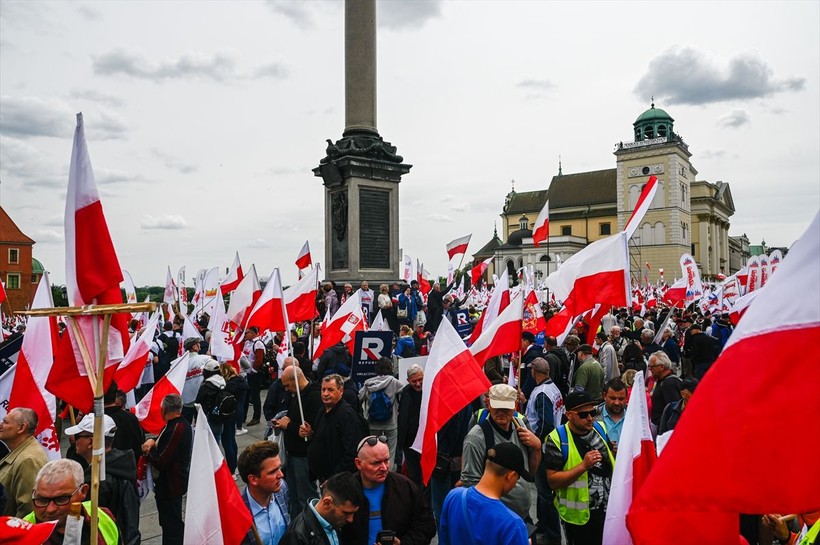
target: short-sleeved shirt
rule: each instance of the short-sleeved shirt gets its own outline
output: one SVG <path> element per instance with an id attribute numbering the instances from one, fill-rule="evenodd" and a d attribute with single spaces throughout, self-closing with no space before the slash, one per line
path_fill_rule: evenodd
<path id="1" fill-rule="evenodd" d="M 363 488 L 363 492 L 367 499 L 369 504 L 369 543 L 375 543 L 377 534 L 383 529 L 381 513 L 382 505 L 382 500 L 384 495 L 385 487 L 384 483 L 372 489 Z"/>
<path id="2" fill-rule="evenodd" d="M 522 519 L 499 500 L 490 498 L 477 491 L 473 486 L 469 488 L 455 488 L 449 492 L 444 502 L 440 519 L 439 540 L 440 545 L 460 545 L 466 543 L 477 545 L 525 545 L 529 543 L 526 527 Z M 464 514 L 465 506 L 467 514 L 466 521 Z"/>
<path id="3" fill-rule="evenodd" d="M 593 430 L 585 435 L 574 434 L 567 425 L 567 431 L 572 434 L 572 438 L 581 458 L 592 449 L 598 450 L 602 455 L 602 461 L 588 471 L 589 506 L 590 510 L 602 512 L 606 509 L 611 483 L 613 469 L 609 460 L 606 445 L 598 433 Z M 564 462 L 561 450 L 551 439 L 547 439 L 544 443 L 542 450 L 543 455 L 542 460 L 548 470 L 564 471 Z"/>

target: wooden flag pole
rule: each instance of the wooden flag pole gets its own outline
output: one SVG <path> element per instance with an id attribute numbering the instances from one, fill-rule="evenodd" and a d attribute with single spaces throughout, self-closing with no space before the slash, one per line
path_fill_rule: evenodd
<path id="1" fill-rule="evenodd" d="M 92 506 L 91 515 L 91 536 L 90 543 L 96 544 L 98 540 L 99 496 L 101 459 L 105 451 L 103 433 L 104 410 L 103 397 L 103 381 L 108 352 L 108 338 L 110 327 L 111 314 L 105 314 L 103 318 L 103 329 L 99 344 L 99 355 L 97 362 L 96 384 L 94 386 L 94 425 L 92 458 L 91 501 Z"/>
<path id="2" fill-rule="evenodd" d="M 519 349 L 518 356 L 518 371 L 517 390 L 517 394 L 516 405 L 520 408 L 521 387 L 523 379 L 522 374 L 522 351 L 523 350 Z"/>

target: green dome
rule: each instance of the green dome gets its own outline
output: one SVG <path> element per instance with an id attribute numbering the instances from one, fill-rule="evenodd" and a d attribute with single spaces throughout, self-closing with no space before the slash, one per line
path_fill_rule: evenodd
<path id="1" fill-rule="evenodd" d="M 40 261 L 34 258 L 32 258 L 32 274 L 42 274 L 46 271 Z"/>
<path id="2" fill-rule="evenodd" d="M 651 108 L 642 113 L 636 120 L 633 125 L 637 125 L 639 123 L 650 121 L 657 121 L 661 120 L 673 122 L 674 120 L 665 110 L 655 107 L 653 102 Z"/>

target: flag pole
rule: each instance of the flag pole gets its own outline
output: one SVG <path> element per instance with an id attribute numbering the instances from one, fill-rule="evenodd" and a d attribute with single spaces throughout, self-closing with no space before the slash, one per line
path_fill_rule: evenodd
<path id="1" fill-rule="evenodd" d="M 90 543 L 97 543 L 99 530 L 98 526 L 99 512 L 99 498 L 101 459 L 104 455 L 103 422 L 104 413 L 103 404 L 103 381 L 108 352 L 108 338 L 110 326 L 111 314 L 104 314 L 103 319 L 103 328 L 102 335 L 99 341 L 99 355 L 97 361 L 97 373 L 94 391 L 94 424 L 91 481 L 91 535 Z M 98 316 L 95 316 L 95 322 L 99 320 Z M 98 330 L 95 323 L 95 335 Z"/>
<path id="2" fill-rule="evenodd" d="M 518 372 L 517 389 L 517 393 L 516 406 L 520 406 L 521 389 L 522 379 L 523 381 L 522 372 L 522 351 L 523 350 L 519 349 L 518 354 Z"/>

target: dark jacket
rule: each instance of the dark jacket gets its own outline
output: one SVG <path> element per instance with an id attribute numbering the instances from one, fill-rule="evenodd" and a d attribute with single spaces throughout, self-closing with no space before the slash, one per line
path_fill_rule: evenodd
<path id="1" fill-rule="evenodd" d="M 344 384 L 342 399 L 352 406 L 358 414 L 363 414 L 362 404 L 359 400 L 359 389 L 353 380 L 346 378 Z"/>
<path id="2" fill-rule="evenodd" d="M 527 399 L 528 399 L 536 385 L 535 381 L 530 370 L 531 362 L 537 358 L 544 358 L 545 354 L 543 348 L 535 344 L 533 344 L 528 347 L 526 352 L 522 354 L 522 372 L 523 376 L 522 387 L 521 389 Z"/>
<path id="3" fill-rule="evenodd" d="M 291 403 L 292 394 L 285 389 L 280 378 L 273 381 L 268 391 L 263 407 L 263 412 L 265 419 L 269 421 L 275 417 L 275 415 L 283 411 L 287 411 Z"/>
<path id="4" fill-rule="evenodd" d="M 307 456 L 308 444 L 304 439 L 298 435 L 299 428 L 303 422 L 299 409 L 298 400 L 295 395 L 291 395 L 288 410 L 288 415 L 290 422 L 288 426 L 284 431 L 285 448 L 288 456 L 301 457 L 303 458 Z M 300 393 L 305 419 L 311 427 L 315 427 L 315 422 L 319 412 L 324 410 L 320 394 L 320 386 L 316 383 L 309 383 Z"/>
<path id="5" fill-rule="evenodd" d="M 719 349 L 719 345 L 716 339 L 701 332 L 690 336 L 689 343 L 692 365 L 703 364 L 709 364 L 714 362 L 718 354 Z"/>
<path id="6" fill-rule="evenodd" d="M 660 435 L 666 432 L 674 429 L 682 414 L 683 407 L 682 404 L 682 399 L 669 403 L 664 409 L 658 427 L 657 435 Z"/>
<path id="7" fill-rule="evenodd" d="M 415 390 L 412 386 L 408 384 L 401 390 L 399 400 L 397 431 L 397 446 L 401 449 L 408 449 L 412 446 L 419 428 L 419 424 L 422 393 Z"/>
<path id="8" fill-rule="evenodd" d="M 415 484 L 407 478 L 397 473 L 389 472 L 385 481 L 385 488 L 380 511 L 383 529 L 393 530 L 403 545 L 428 545 L 436 534 L 436 524 L 431 511 L 427 505 L 421 492 Z M 368 543 L 370 510 L 368 499 L 364 497 L 361 507 L 354 515 L 353 522 L 343 527 L 341 531 L 341 542 L 345 545 L 373 545 Z M 354 474 L 361 482 L 361 477 L 358 472 Z"/>
<path id="9" fill-rule="evenodd" d="M 280 541 L 278 545 L 331 545 L 324 530 L 310 507 L 305 507 L 293 520 L 288 529 Z"/>
<path id="10" fill-rule="evenodd" d="M 313 434 L 307 448 L 308 464 L 312 475 L 316 477 L 320 482 L 334 474 L 343 471 L 356 471 L 354 460 L 358 443 L 363 437 L 359 418 L 354 409 L 343 399 L 328 412 L 323 408 L 319 410 L 313 430 Z"/>
<path id="11" fill-rule="evenodd" d="M 337 364 L 342 364 L 349 365 L 350 355 L 345 344 L 340 343 L 324 350 L 319 359 L 317 370 L 317 377 L 319 381 L 325 376 L 328 370 L 334 370 Z"/>
<path id="12" fill-rule="evenodd" d="M 286 526 L 290 526 L 291 520 L 288 508 L 289 500 L 289 491 L 286 481 L 282 480 L 280 491 L 273 494 L 272 500 L 278 508 Z M 248 531 L 245 537 L 239 545 L 259 545 L 255 538 L 253 525 Z M 247 486 L 241 491 L 240 495 L 245 506 L 250 513 L 249 495 L 250 493 Z"/>
<path id="13" fill-rule="evenodd" d="M 161 499 L 182 497 L 187 491 L 188 478 L 190 467 L 193 435 L 191 426 L 183 417 L 179 416 L 167 422 L 157 439 L 157 443 L 150 449 L 148 456 L 153 466 L 160 471 L 155 480 L 155 496 Z"/>
<path id="14" fill-rule="evenodd" d="M 568 377 L 570 366 L 570 361 L 566 350 L 562 347 L 554 347 L 547 350 L 545 358 L 550 365 L 550 377 L 562 393 L 562 396 L 566 396 L 569 391 Z"/>
<path id="15" fill-rule="evenodd" d="M 128 545 L 139 543 L 141 538 L 139 528 L 140 504 L 136 489 L 136 463 L 131 450 L 119 450 L 113 447 L 105 456 L 105 480 L 100 481 L 99 496 L 99 505 L 108 509 L 115 520 L 123 545 Z M 91 483 L 91 465 L 84 469 L 84 482 Z M 90 488 L 87 499 L 90 499 Z"/>
<path id="16" fill-rule="evenodd" d="M 129 450 L 133 451 L 135 460 L 139 458 L 142 454 L 141 447 L 145 440 L 145 435 L 135 415 L 129 411 L 123 410 L 120 406 L 116 406 L 105 407 L 104 413 L 112 418 L 116 425 L 116 430 L 113 444 L 113 448 L 120 450 Z"/>
<path id="17" fill-rule="evenodd" d="M 225 388 L 226 384 L 224 380 L 221 376 L 211 375 L 203 381 L 197 393 L 195 403 L 200 403 L 208 421 L 213 423 L 224 422 L 221 417 L 214 415 L 213 411 L 217 404 L 219 392 Z"/>

